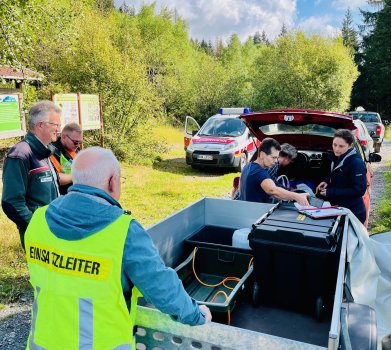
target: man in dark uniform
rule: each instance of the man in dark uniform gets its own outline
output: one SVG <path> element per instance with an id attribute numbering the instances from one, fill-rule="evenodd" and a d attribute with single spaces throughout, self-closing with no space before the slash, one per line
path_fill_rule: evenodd
<path id="1" fill-rule="evenodd" d="M 71 171 L 71 167 L 73 160 L 76 156 L 79 151 L 79 148 L 83 140 L 82 128 L 76 123 L 70 123 L 65 125 L 62 131 L 61 136 L 56 141 L 52 143 L 55 149 L 51 157 L 51 160 L 59 174 L 60 190 L 60 194 L 63 195 L 67 193 L 68 189 L 72 184 Z"/>
<path id="2" fill-rule="evenodd" d="M 9 219 L 16 224 L 20 234 L 21 243 L 24 249 L 24 234 L 34 211 L 39 207 L 46 205 L 59 196 L 59 189 L 57 173 L 49 158 L 51 152 L 50 147 L 50 143 L 56 140 L 57 134 L 61 129 L 61 120 L 60 122 L 61 109 L 50 101 L 40 101 L 31 107 L 29 111 L 29 130 L 24 139 L 12 147 L 9 151 L 4 162 L 3 177 L 2 209 Z"/>

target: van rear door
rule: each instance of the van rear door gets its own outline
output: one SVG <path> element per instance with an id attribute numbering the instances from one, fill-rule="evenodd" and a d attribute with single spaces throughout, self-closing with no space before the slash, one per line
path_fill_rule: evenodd
<path id="1" fill-rule="evenodd" d="M 200 127 L 196 120 L 193 118 L 189 116 L 186 116 L 184 134 L 184 150 L 186 150 L 193 136 L 199 131 Z"/>

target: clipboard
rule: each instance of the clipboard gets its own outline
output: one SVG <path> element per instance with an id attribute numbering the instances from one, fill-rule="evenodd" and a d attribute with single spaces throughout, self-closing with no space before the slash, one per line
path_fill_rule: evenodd
<path id="1" fill-rule="evenodd" d="M 300 210 L 299 212 L 313 219 L 320 219 L 325 218 L 334 217 L 342 215 L 346 215 L 350 212 L 348 209 L 341 207 L 323 207 L 325 208 L 312 209 Z"/>

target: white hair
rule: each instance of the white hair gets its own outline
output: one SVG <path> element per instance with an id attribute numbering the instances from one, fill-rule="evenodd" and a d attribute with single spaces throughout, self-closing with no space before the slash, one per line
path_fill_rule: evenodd
<path id="1" fill-rule="evenodd" d="M 120 169 L 120 165 L 118 161 L 111 150 L 106 149 L 99 147 L 91 147 L 83 150 L 76 157 L 72 164 L 72 179 L 74 184 L 86 185 L 99 188 L 104 189 L 108 182 L 111 176 L 116 175 L 119 177 L 121 173 Z"/>
<path id="2" fill-rule="evenodd" d="M 55 112 L 56 113 L 61 114 L 62 111 L 60 107 L 57 106 L 54 102 L 46 100 L 44 100 L 34 104 L 29 110 L 29 117 L 28 122 L 30 130 L 31 129 L 33 129 L 36 123 L 40 121 L 48 121 L 48 116 L 51 112 Z"/>

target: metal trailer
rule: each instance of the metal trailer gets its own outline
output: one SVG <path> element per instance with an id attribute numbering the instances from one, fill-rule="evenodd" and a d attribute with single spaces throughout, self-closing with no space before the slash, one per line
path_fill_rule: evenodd
<path id="1" fill-rule="evenodd" d="M 367 306 L 356 304 L 351 301 L 345 281 L 346 275 L 346 252 L 349 221 L 345 220 L 343 232 L 332 312 L 319 322 L 313 316 L 280 307 L 266 306 L 254 308 L 251 303 L 251 293 L 243 292 L 243 297 L 232 312 L 232 326 L 213 322 L 202 326 L 192 327 L 175 322 L 168 316 L 152 308 L 138 306 L 136 321 L 138 328 L 136 335 L 137 349 L 208 349 L 213 350 L 238 349 L 304 349 L 333 349 L 376 350 L 376 324 L 374 312 Z M 152 226 L 148 230 L 164 262 L 169 266 L 175 268 L 188 256 L 190 247 L 184 242 L 206 225 L 219 226 L 234 230 L 247 227 L 267 216 L 275 205 L 209 198 L 204 198 Z"/>

